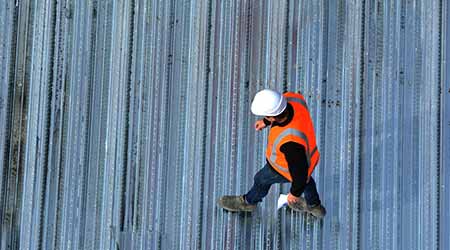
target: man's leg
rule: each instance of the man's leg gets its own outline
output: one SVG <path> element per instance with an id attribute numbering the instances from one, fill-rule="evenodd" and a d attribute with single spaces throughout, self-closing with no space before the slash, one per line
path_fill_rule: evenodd
<path id="1" fill-rule="evenodd" d="M 316 184 L 313 178 L 311 176 L 309 181 L 306 185 L 304 192 L 304 196 L 307 204 L 306 210 L 311 214 L 317 218 L 322 218 L 326 215 L 326 211 L 324 207 L 321 204 L 321 202 L 317 191 Z"/>
<path id="2" fill-rule="evenodd" d="M 253 211 L 256 207 L 256 203 L 262 201 L 262 198 L 266 196 L 272 184 L 279 183 L 287 182 L 289 181 L 276 172 L 270 165 L 266 164 L 254 177 L 254 183 L 252 187 L 249 192 L 245 195 L 235 196 L 222 196 L 218 201 L 218 205 L 223 208 L 229 211 L 233 212 L 244 211 L 249 212 Z"/>
<path id="3" fill-rule="evenodd" d="M 257 173 L 254 177 L 254 183 L 252 187 L 246 195 L 244 195 L 245 201 L 249 204 L 256 204 L 262 200 L 268 193 L 272 184 L 279 183 L 284 183 L 289 182 L 288 180 L 273 169 L 270 165 L 266 163 L 266 165 L 261 169 Z"/>
<path id="4" fill-rule="evenodd" d="M 317 191 L 316 184 L 312 176 L 311 175 L 309 182 L 306 184 L 304 192 L 304 196 L 308 206 L 313 207 L 318 205 L 321 204 L 321 203 L 318 192 Z"/>

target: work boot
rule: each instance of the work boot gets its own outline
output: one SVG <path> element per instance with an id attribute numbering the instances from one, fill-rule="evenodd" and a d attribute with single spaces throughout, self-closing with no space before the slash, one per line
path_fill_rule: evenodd
<path id="1" fill-rule="evenodd" d="M 307 212 L 309 213 L 315 217 L 319 219 L 321 219 L 326 215 L 326 211 L 324 207 L 320 204 L 319 205 L 311 206 L 306 206 L 308 207 Z"/>
<path id="2" fill-rule="evenodd" d="M 307 205 L 306 201 L 303 197 L 299 197 L 299 201 L 291 205 L 292 204 L 288 204 L 289 207 L 295 211 L 300 212 L 306 212 L 310 214 L 319 219 L 323 218 L 326 214 L 326 210 L 325 209 L 321 204 L 312 206 Z"/>
<path id="3" fill-rule="evenodd" d="M 219 206 L 228 211 L 233 212 L 251 212 L 256 209 L 256 205 L 252 205 L 247 203 L 244 198 L 244 196 L 222 196 L 217 202 Z"/>
<path id="4" fill-rule="evenodd" d="M 298 197 L 299 201 L 293 204 L 288 204 L 289 207 L 293 210 L 299 212 L 307 212 L 307 204 L 304 198 L 302 197 Z"/>

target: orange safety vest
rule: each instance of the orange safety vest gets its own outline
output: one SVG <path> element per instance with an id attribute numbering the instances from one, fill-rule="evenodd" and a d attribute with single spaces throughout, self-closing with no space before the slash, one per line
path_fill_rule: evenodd
<path id="1" fill-rule="evenodd" d="M 266 152 L 266 158 L 274 169 L 292 183 L 292 178 L 289 171 L 287 161 L 284 154 L 279 150 L 284 143 L 291 142 L 295 142 L 304 146 L 306 150 L 308 166 L 308 181 L 314 169 L 319 162 L 320 154 L 317 147 L 313 123 L 304 96 L 300 93 L 288 92 L 283 94 L 287 100 L 288 103 L 292 105 L 294 113 L 291 121 L 285 126 L 274 126 L 270 128 L 269 135 L 268 144 Z"/>

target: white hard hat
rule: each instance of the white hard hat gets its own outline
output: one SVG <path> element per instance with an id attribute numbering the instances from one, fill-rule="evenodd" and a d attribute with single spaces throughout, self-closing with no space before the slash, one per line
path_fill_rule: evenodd
<path id="1" fill-rule="evenodd" d="M 258 116 L 276 116 L 282 113 L 285 109 L 287 105 L 287 100 L 283 95 L 276 91 L 268 89 L 263 90 L 258 92 L 255 96 L 251 105 L 251 112 Z"/>

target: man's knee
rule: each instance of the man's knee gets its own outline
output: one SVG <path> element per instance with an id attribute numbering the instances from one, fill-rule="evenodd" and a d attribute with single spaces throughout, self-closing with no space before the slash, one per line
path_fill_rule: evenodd
<path id="1" fill-rule="evenodd" d="M 270 183 L 269 183 L 267 178 L 263 171 L 259 171 L 254 177 L 254 181 L 255 185 L 262 186 L 270 186 Z"/>

